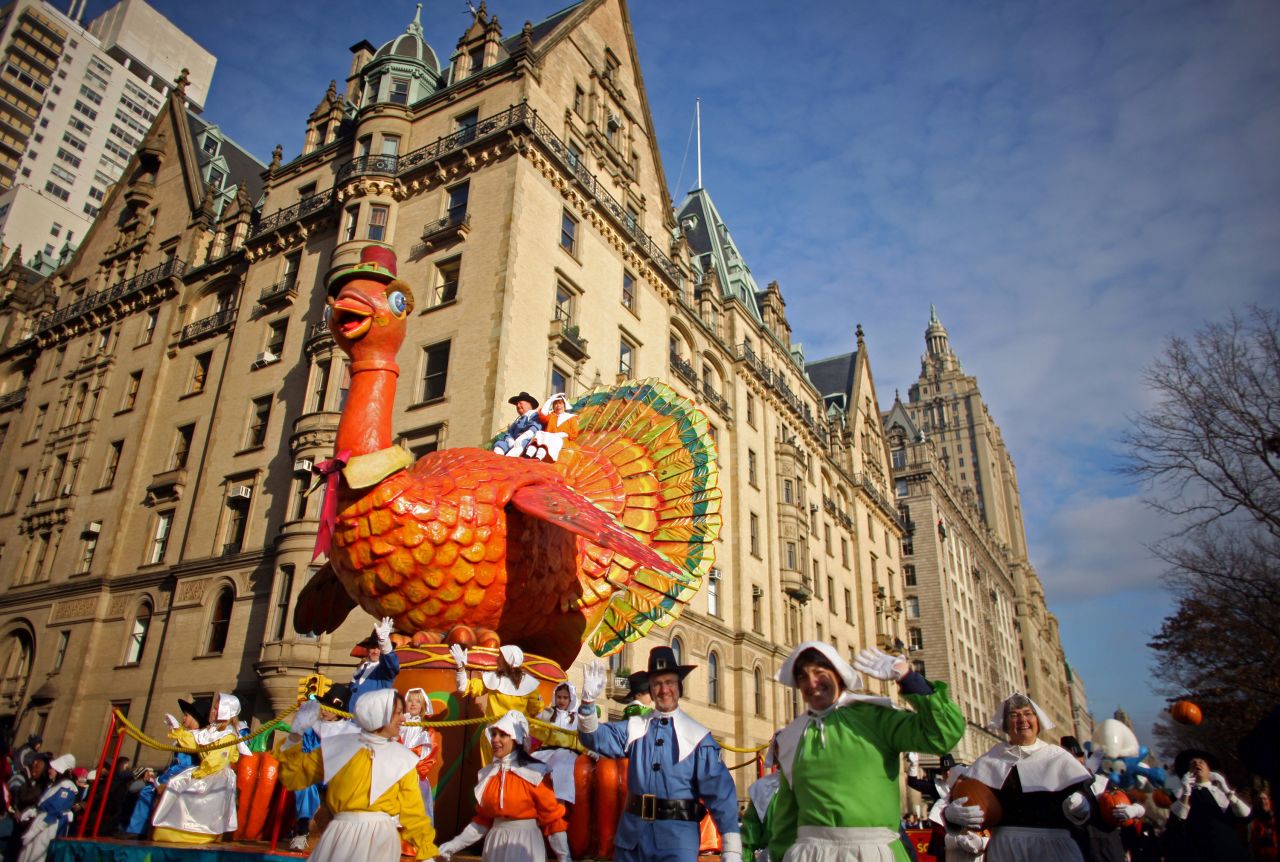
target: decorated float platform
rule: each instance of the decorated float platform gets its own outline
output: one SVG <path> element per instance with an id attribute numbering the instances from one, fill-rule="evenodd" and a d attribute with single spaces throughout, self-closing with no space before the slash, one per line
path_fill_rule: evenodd
<path id="1" fill-rule="evenodd" d="M 235 842 L 199 845 L 166 844 L 107 838 L 64 838 L 53 841 L 48 854 L 49 862 L 186 862 L 193 859 L 202 862 L 247 862 L 259 860 L 263 862 L 281 862 L 306 858 L 307 854 L 279 850 L 272 852 L 260 843 L 243 843 Z"/>

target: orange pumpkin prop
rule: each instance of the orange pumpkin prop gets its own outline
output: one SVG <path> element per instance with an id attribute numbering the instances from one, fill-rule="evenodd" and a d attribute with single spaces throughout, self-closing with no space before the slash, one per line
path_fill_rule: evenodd
<path id="1" fill-rule="evenodd" d="M 1139 821 L 1135 818 L 1121 820 L 1115 811 L 1121 806 L 1130 804 L 1131 800 L 1125 792 L 1117 789 L 1106 791 L 1099 796 L 1098 800 L 1104 820 L 1112 827 L 1117 827 L 1130 824 L 1135 824 Z"/>
<path id="2" fill-rule="evenodd" d="M 1176 722 L 1186 725 L 1199 725 L 1203 719 L 1202 712 L 1198 705 L 1189 700 L 1178 700 L 1170 709 L 1171 715 Z"/>
<path id="3" fill-rule="evenodd" d="M 984 816 L 981 826 L 985 829 L 990 829 L 999 823 L 1003 813 L 1002 806 L 991 788 L 976 779 L 968 777 L 962 777 L 954 786 L 951 795 L 952 800 L 967 798 L 967 805 L 977 805 L 983 812 Z"/>

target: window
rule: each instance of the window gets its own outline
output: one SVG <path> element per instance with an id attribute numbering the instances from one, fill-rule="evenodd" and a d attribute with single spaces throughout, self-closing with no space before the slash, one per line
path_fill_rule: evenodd
<path id="1" fill-rule="evenodd" d="M 294 574 L 294 567 L 289 565 L 280 566 L 276 603 L 276 611 L 273 634 L 273 639 L 278 641 L 283 639 L 288 629 L 289 613 L 289 605 L 293 586 Z"/>
<path id="2" fill-rule="evenodd" d="M 449 189 L 447 193 L 447 209 L 446 214 L 450 224 L 461 224 L 465 219 L 467 212 L 469 196 L 469 182 L 464 182 Z"/>
<path id="3" fill-rule="evenodd" d="M 622 292 L 621 301 L 624 307 L 634 312 L 636 300 L 635 293 L 635 278 L 628 272 L 624 271 L 622 282 Z"/>
<path id="4" fill-rule="evenodd" d="M 263 445 L 266 438 L 270 416 L 272 396 L 262 396 L 251 400 L 250 419 L 246 435 L 245 444 L 246 449 L 255 448 Z"/>
<path id="5" fill-rule="evenodd" d="M 424 348 L 421 402 L 428 402 L 444 398 L 446 387 L 451 343 L 446 341 L 441 343 Z"/>
<path id="6" fill-rule="evenodd" d="M 82 543 L 81 554 L 77 574 L 86 574 L 90 572 L 95 554 L 102 525 L 101 522 L 94 522 L 82 533 Z"/>
<path id="7" fill-rule="evenodd" d="M 918 597 L 914 596 L 908 596 L 905 600 L 905 606 L 908 619 L 918 619 L 920 616 L 920 606 Z"/>
<path id="8" fill-rule="evenodd" d="M 916 660 L 912 662 L 914 670 L 922 676 L 925 676 L 926 672 L 925 667 L 925 662 L 922 660 Z"/>
<path id="9" fill-rule="evenodd" d="M 923 632 L 921 628 L 913 627 L 908 630 L 908 645 L 911 650 L 919 650 L 923 649 Z"/>
<path id="10" fill-rule="evenodd" d="M 753 668 L 753 683 L 754 709 L 757 716 L 765 716 L 765 701 L 763 675 L 760 667 Z"/>
<path id="11" fill-rule="evenodd" d="M 836 602 L 837 600 L 834 577 L 830 576 L 826 576 L 826 582 L 828 609 L 831 614 L 837 613 Z"/>
<path id="12" fill-rule="evenodd" d="M 189 382 L 188 393 L 196 393 L 203 392 L 207 383 L 212 354 L 212 352 L 205 352 L 194 357 L 191 378 Z"/>
<path id="13" fill-rule="evenodd" d="M 821 599 L 822 595 L 821 591 L 822 587 L 820 577 L 820 573 L 819 564 L 816 558 L 811 561 L 811 576 L 812 576 L 815 598 Z"/>
<path id="14" fill-rule="evenodd" d="M 152 617 L 152 609 L 149 603 L 143 602 L 137 610 L 131 630 L 124 663 L 126 665 L 136 665 L 140 663 L 144 651 Z"/>
<path id="15" fill-rule="evenodd" d="M 870 511 L 867 515 L 867 531 L 868 537 L 871 541 L 875 541 L 875 521 Z"/>
<path id="16" fill-rule="evenodd" d="M 906 497 L 909 493 L 908 483 L 906 479 L 900 478 L 895 481 L 895 494 L 899 497 Z"/>
<path id="17" fill-rule="evenodd" d="M 756 557 L 760 557 L 759 518 L 755 513 L 750 513 L 749 518 L 749 541 L 750 553 Z"/>
<path id="18" fill-rule="evenodd" d="M 914 565 L 908 564 L 903 566 L 904 580 L 906 586 L 917 586 L 917 580 L 916 569 Z"/>
<path id="19" fill-rule="evenodd" d="M 53 668 L 54 672 L 59 671 L 63 665 L 69 645 L 70 635 L 70 631 L 60 631 L 55 653 Z"/>
<path id="20" fill-rule="evenodd" d="M 85 203 L 83 207 L 83 212 L 91 218 L 96 218 L 101 209 L 89 203 Z"/>
<path id="21" fill-rule="evenodd" d="M 203 144 L 203 151 L 210 156 L 216 156 L 219 148 L 219 142 L 217 138 L 210 134 L 206 134 Z"/>
<path id="22" fill-rule="evenodd" d="M 227 175 L 221 170 L 215 167 L 209 167 L 208 185 L 212 187 L 214 191 L 221 191 Z"/>
<path id="23" fill-rule="evenodd" d="M 158 319 L 159 313 L 158 309 L 153 309 L 149 311 L 144 319 L 142 332 L 138 344 L 139 346 L 148 344 L 153 340 L 154 334 L 158 324 Z"/>
<path id="24" fill-rule="evenodd" d="M 390 135 L 384 134 L 381 139 L 381 155 L 394 157 L 398 155 L 400 143 L 400 137 L 397 135 Z"/>
<path id="25" fill-rule="evenodd" d="M 896 448 L 891 451 L 891 463 L 893 469 L 902 469 L 906 467 L 907 463 L 906 450 L 903 448 Z"/>
<path id="26" fill-rule="evenodd" d="M 457 117 L 455 121 L 456 129 L 461 142 L 471 141 L 475 136 L 475 130 L 477 126 L 479 114 L 478 110 L 473 110 Z"/>
<path id="27" fill-rule="evenodd" d="M 569 377 L 568 373 L 558 367 L 553 365 L 551 369 L 550 391 L 554 393 L 559 392 L 569 395 L 568 387 Z"/>
<path id="28" fill-rule="evenodd" d="M 227 512 L 222 553 L 225 556 L 237 554 L 242 551 L 247 527 L 248 499 L 234 493 L 240 489 L 247 489 L 249 485 L 239 484 L 231 487 L 226 503 Z"/>
<path id="29" fill-rule="evenodd" d="M 29 441 L 33 441 L 39 438 L 48 413 L 48 404 L 38 406 L 32 420 L 27 439 Z"/>
<path id="30" fill-rule="evenodd" d="M 848 623 L 853 624 L 853 608 L 852 593 L 850 589 L 846 588 L 844 592 L 845 618 Z"/>
<path id="31" fill-rule="evenodd" d="M 328 357 L 315 362 L 312 373 L 312 383 L 309 412 L 319 412 L 324 410 L 331 369 L 331 361 Z"/>
<path id="32" fill-rule="evenodd" d="M 359 212 L 359 205 L 354 205 L 346 208 L 344 212 L 343 242 L 355 240 L 357 228 Z"/>
<path id="33" fill-rule="evenodd" d="M 429 426 L 406 432 L 401 435 L 400 445 L 412 454 L 415 459 L 420 459 L 426 455 L 439 450 L 444 436 L 444 424 L 434 424 Z"/>
<path id="34" fill-rule="evenodd" d="M 188 424 L 178 428 L 176 433 L 174 449 L 169 469 L 174 470 L 186 469 L 195 428 L 195 424 Z"/>
<path id="35" fill-rule="evenodd" d="M 583 114 L 585 103 L 585 92 L 581 86 L 575 86 L 573 101 L 573 111 L 581 117 Z"/>
<path id="36" fill-rule="evenodd" d="M 841 537 L 841 554 L 842 564 L 845 568 L 849 568 L 849 544 L 847 538 Z"/>
<path id="37" fill-rule="evenodd" d="M 673 652 L 675 661 L 677 665 L 683 664 L 683 643 L 680 637 L 676 636 L 671 639 L 670 646 Z"/>
<path id="38" fill-rule="evenodd" d="M 619 351 L 618 374 L 625 377 L 632 377 L 634 368 L 635 346 L 628 341 L 624 336 L 620 340 Z"/>
<path id="39" fill-rule="evenodd" d="M 5 506 L 5 512 L 13 512 L 16 508 L 20 500 L 28 474 L 28 469 L 22 469 L 17 471 L 14 475 L 10 488 L 9 498 Z"/>
<path id="40" fill-rule="evenodd" d="M 715 651 L 711 651 L 708 656 L 707 695 L 709 704 L 718 705 L 720 702 L 720 660 L 718 655 Z"/>
<path id="41" fill-rule="evenodd" d="M 63 148 L 59 147 L 56 152 L 57 158 L 76 168 L 80 167 L 81 163 L 81 159 L 71 152 Z"/>
<path id="42" fill-rule="evenodd" d="M 98 112 L 80 100 L 76 100 L 74 104 L 74 109 L 90 120 L 95 120 Z"/>
<path id="43" fill-rule="evenodd" d="M 576 246 L 578 221 L 567 210 L 563 210 L 562 215 L 560 245 L 563 249 L 571 254 L 576 256 L 577 251 Z"/>
<path id="44" fill-rule="evenodd" d="M 163 562 L 165 557 L 169 540 L 174 514 L 173 509 L 157 513 L 148 561 L 149 564 L 157 564 Z"/>
<path id="45" fill-rule="evenodd" d="M 367 240 L 380 242 L 386 237 L 386 231 L 389 214 L 389 207 L 378 205 L 370 205 L 369 222 L 367 232 Z"/>
<path id="46" fill-rule="evenodd" d="M 407 104 L 409 99 L 410 81 L 408 78 L 394 77 L 391 80 L 390 94 L 389 101 L 395 104 Z"/>
<path id="47" fill-rule="evenodd" d="M 120 462 L 124 444 L 124 440 L 118 440 L 109 444 L 107 451 L 107 459 L 105 464 L 100 487 L 107 488 L 112 487 Z"/>
<path id="48" fill-rule="evenodd" d="M 747 462 L 748 468 L 748 479 L 751 486 L 758 487 L 758 477 L 757 454 L 754 450 L 749 449 Z"/>
<path id="49" fill-rule="evenodd" d="M 783 480 L 783 503 L 794 504 L 795 502 L 795 493 L 793 480 L 788 478 Z"/>
<path id="50" fill-rule="evenodd" d="M 131 373 L 126 382 L 125 390 L 120 412 L 126 412 L 133 409 L 135 406 L 140 387 L 143 372 L 140 370 Z"/>
<path id="51" fill-rule="evenodd" d="M 785 544 L 785 567 L 791 570 L 796 570 L 798 567 L 797 546 L 795 542 L 787 541 Z"/>
<path id="52" fill-rule="evenodd" d="M 480 72 L 484 67 L 484 47 L 482 45 L 473 49 L 469 54 L 470 66 L 470 74 L 474 75 Z"/>
<path id="53" fill-rule="evenodd" d="M 557 284 L 555 313 L 554 318 L 567 326 L 573 325 L 574 313 L 574 291 L 562 282 Z"/>
<path id="54" fill-rule="evenodd" d="M 762 589 L 757 586 L 752 586 L 752 622 L 753 630 L 757 633 L 763 633 L 762 616 L 762 603 L 763 593 Z"/>
<path id="55" fill-rule="evenodd" d="M 65 202 L 69 200 L 70 192 L 51 181 L 46 181 L 45 191 Z"/>
<path id="56" fill-rule="evenodd" d="M 709 615 L 716 616 L 720 616 L 719 601 L 719 593 L 720 577 L 718 569 L 712 569 L 707 579 L 707 610 Z"/>
<path id="57" fill-rule="evenodd" d="M 746 399 L 746 420 L 749 425 L 754 428 L 755 426 L 755 409 L 754 411 L 755 400 L 753 395 L 747 392 Z"/>
<path id="58" fill-rule="evenodd" d="M 214 603 L 205 653 L 209 655 L 221 654 L 226 647 L 234 604 L 234 592 L 230 586 L 221 589 L 218 593 Z"/>
<path id="59" fill-rule="evenodd" d="M 437 283 L 431 297 L 429 307 L 436 307 L 456 301 L 460 274 L 461 257 L 459 256 L 437 263 Z"/>
<path id="60" fill-rule="evenodd" d="M 283 354 L 288 323 L 288 319 L 284 318 L 269 323 L 264 351 L 274 357 L 278 358 Z"/>

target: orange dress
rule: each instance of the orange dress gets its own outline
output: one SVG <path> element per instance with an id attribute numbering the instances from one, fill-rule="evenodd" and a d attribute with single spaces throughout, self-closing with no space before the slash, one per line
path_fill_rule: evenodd
<path id="1" fill-rule="evenodd" d="M 473 820 L 485 827 L 492 827 L 496 819 L 519 820 L 536 820 L 544 836 L 567 830 L 564 807 L 556 798 L 551 783 L 549 772 L 543 772 L 544 764 L 522 768 L 518 771 L 495 768 L 495 774 L 484 786 Z M 541 775 L 541 780 L 535 785 L 523 773 L 535 768 Z"/>
<path id="2" fill-rule="evenodd" d="M 575 438 L 579 432 L 576 415 L 567 413 L 557 414 L 552 413 L 544 415 L 539 415 L 539 419 L 545 428 L 535 434 L 533 445 L 540 446 L 546 449 L 547 457 L 552 461 L 558 460 L 560 452 L 566 442 Z"/>
<path id="3" fill-rule="evenodd" d="M 455 853 L 483 837 L 483 858 L 492 862 L 542 862 L 546 859 L 544 838 L 551 845 L 559 862 L 570 862 L 564 806 L 555 797 L 547 765 L 530 759 L 525 755 L 512 754 L 481 769 L 475 793 L 477 804 L 474 817 L 461 834 L 440 848 L 443 854 Z"/>

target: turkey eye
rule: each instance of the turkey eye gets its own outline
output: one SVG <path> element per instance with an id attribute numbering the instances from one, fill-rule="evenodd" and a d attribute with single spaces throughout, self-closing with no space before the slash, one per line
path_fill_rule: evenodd
<path id="1" fill-rule="evenodd" d="M 407 311 L 408 307 L 408 302 L 404 293 L 398 290 L 389 293 L 388 298 L 388 302 L 390 307 L 397 316 L 403 317 Z"/>

